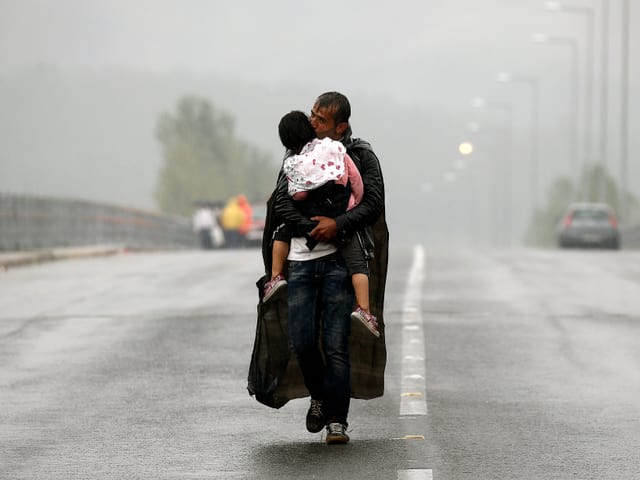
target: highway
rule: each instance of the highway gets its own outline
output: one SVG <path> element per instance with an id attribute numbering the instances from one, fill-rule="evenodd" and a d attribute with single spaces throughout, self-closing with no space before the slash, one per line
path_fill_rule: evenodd
<path id="1" fill-rule="evenodd" d="M 323 479 L 627 479 L 640 478 L 640 251 L 436 249 L 427 245 L 391 246 L 385 314 L 388 357 L 384 397 L 370 401 L 352 400 L 349 422 L 350 444 L 327 447 L 321 434 L 309 434 L 303 425 L 308 399 L 293 400 L 278 411 L 264 406 L 246 393 L 246 377 L 255 330 L 257 293 L 255 283 L 262 269 L 258 250 L 234 250 L 128 253 L 96 258 L 80 258 L 13 268 L 0 273 L 0 479 Z"/>

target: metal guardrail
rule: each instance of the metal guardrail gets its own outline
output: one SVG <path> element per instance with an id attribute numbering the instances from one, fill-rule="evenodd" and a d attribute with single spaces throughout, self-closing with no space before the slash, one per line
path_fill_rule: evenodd
<path id="1" fill-rule="evenodd" d="M 8 194 L 0 194 L 0 251 L 21 251 L 48 248 L 112 244 L 134 248 L 200 248 L 198 239 L 192 228 L 191 218 L 160 214 L 136 209 L 96 203 L 90 201 Z M 631 226 L 622 229 L 622 248 L 640 248 L 640 226 Z"/>
<path id="2" fill-rule="evenodd" d="M 192 229 L 191 219 L 183 217 L 160 214 L 136 209 L 96 203 L 90 201 L 7 194 L 0 193 L 0 251 L 28 250 L 57 247 L 115 244 L 135 248 L 194 248 L 198 246 L 197 238 Z"/>

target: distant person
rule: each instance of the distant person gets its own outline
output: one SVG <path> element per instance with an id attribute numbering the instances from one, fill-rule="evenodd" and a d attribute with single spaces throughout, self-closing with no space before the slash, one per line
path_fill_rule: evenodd
<path id="1" fill-rule="evenodd" d="M 253 219 L 253 210 L 247 199 L 245 195 L 241 194 L 237 196 L 238 205 L 242 210 L 244 214 L 244 219 L 242 224 L 238 230 L 240 235 L 240 240 L 244 243 L 246 243 L 246 234 L 250 229 L 252 225 Z"/>
<path id="2" fill-rule="evenodd" d="M 214 248 L 219 248 L 223 247 L 224 243 L 224 234 L 222 228 L 220 224 L 221 212 L 221 206 L 216 203 L 211 203 L 211 209 L 214 219 L 214 223 L 211 232 L 212 240 Z"/>
<path id="3" fill-rule="evenodd" d="M 350 210 L 361 202 L 363 195 L 363 185 L 361 176 L 342 143 L 327 137 L 319 140 L 305 113 L 300 111 L 292 111 L 282 117 L 279 126 L 279 136 L 289 155 L 284 159 L 283 168 L 288 184 L 288 192 L 296 201 L 309 202 L 309 192 L 320 188 L 330 182 L 342 186 L 344 191 L 334 195 L 335 188 L 318 198 L 314 197 L 315 203 L 300 206 L 310 217 L 316 215 L 336 216 Z M 375 337 L 380 336 L 376 317 L 370 312 L 367 256 L 357 232 L 340 244 L 339 250 L 349 269 L 355 293 L 357 306 L 350 316 L 364 324 Z M 278 289 L 287 283 L 283 273 L 291 239 L 285 225 L 274 240 L 273 245 L 271 279 L 265 284 L 263 301 L 268 301 Z M 312 252 L 317 242 L 307 237 L 307 245 Z"/>
<path id="4" fill-rule="evenodd" d="M 193 229 L 197 233 L 201 247 L 204 249 L 212 249 L 213 247 L 212 230 L 216 222 L 213 211 L 209 208 L 205 206 L 201 206 L 196 209 L 192 218 Z"/>
<path id="5" fill-rule="evenodd" d="M 225 239 L 225 245 L 232 248 L 240 246 L 241 238 L 240 230 L 245 223 L 246 213 L 240 206 L 237 197 L 231 197 L 221 213 L 221 224 Z"/>

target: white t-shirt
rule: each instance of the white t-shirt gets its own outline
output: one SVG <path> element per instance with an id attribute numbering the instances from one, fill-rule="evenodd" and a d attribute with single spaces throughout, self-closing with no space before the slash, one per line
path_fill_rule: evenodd
<path id="1" fill-rule="evenodd" d="M 337 251 L 337 247 L 331 243 L 320 242 L 310 251 L 306 244 L 307 239 L 304 237 L 293 237 L 291 240 L 289 252 L 288 256 L 288 260 L 297 261 L 303 261 L 314 260 L 331 254 Z"/>
<path id="2" fill-rule="evenodd" d="M 194 230 L 198 230 L 209 229 L 214 225 L 214 218 L 213 213 L 210 209 L 204 208 L 200 208 L 194 213 L 192 221 Z"/>

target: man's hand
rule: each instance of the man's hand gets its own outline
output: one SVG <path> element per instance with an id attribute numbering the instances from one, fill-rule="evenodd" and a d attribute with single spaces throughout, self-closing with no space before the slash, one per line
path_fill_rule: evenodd
<path id="1" fill-rule="evenodd" d="M 312 221 L 317 221 L 318 223 L 315 227 L 309 234 L 314 240 L 329 242 L 336 238 L 337 230 L 337 225 L 335 219 L 328 217 L 320 216 L 316 216 L 311 218 Z"/>

